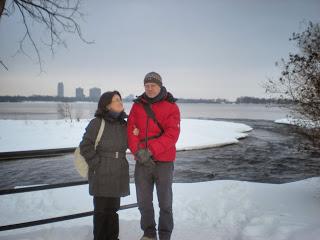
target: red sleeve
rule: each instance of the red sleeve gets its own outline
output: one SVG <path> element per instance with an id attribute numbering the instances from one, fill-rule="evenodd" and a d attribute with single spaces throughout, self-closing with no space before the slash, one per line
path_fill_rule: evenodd
<path id="1" fill-rule="evenodd" d="M 128 135 L 128 145 L 130 150 L 134 155 L 138 150 L 138 145 L 140 141 L 138 136 L 135 136 L 133 133 L 134 127 L 136 124 L 136 119 L 135 121 L 136 115 L 136 103 L 134 103 L 129 114 L 127 127 Z"/>
<path id="2" fill-rule="evenodd" d="M 157 155 L 160 154 L 165 151 L 169 148 L 174 146 L 178 140 L 180 132 L 180 112 L 178 106 L 174 103 L 171 111 L 167 119 L 163 122 L 161 122 L 162 128 L 163 126 L 164 132 L 162 136 L 152 141 L 150 141 L 148 146 L 153 155 Z"/>

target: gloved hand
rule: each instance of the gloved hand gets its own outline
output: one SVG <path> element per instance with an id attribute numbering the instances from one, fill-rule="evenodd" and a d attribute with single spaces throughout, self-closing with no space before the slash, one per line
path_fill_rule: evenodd
<path id="1" fill-rule="evenodd" d="M 155 165 L 155 164 L 151 156 L 152 156 L 151 152 L 147 149 L 140 149 L 136 154 L 137 160 L 139 163 L 148 167 L 156 166 Z"/>

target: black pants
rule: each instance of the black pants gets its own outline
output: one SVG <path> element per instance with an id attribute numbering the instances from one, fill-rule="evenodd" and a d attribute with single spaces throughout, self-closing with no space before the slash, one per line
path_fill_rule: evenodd
<path id="1" fill-rule="evenodd" d="M 156 225 L 153 204 L 153 194 L 154 186 L 156 186 L 157 194 L 160 210 L 159 217 L 158 232 L 160 240 L 170 240 L 174 225 L 173 219 L 172 204 L 173 198 L 172 187 L 174 166 L 174 162 L 156 162 L 156 166 L 151 170 L 138 163 L 135 166 L 135 181 L 138 205 L 141 215 L 141 219 L 140 224 L 145 236 L 150 237 L 156 237 Z"/>
<path id="2" fill-rule="evenodd" d="M 96 195 L 93 199 L 94 206 L 93 227 L 94 240 L 118 240 L 119 232 L 119 217 L 117 212 L 120 208 L 120 198 L 104 197 L 96 197 Z"/>

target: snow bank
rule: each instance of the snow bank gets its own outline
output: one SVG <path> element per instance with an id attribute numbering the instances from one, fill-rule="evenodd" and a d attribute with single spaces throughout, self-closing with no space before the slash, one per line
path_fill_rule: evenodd
<path id="1" fill-rule="evenodd" d="M 294 125 L 307 128 L 311 128 L 320 127 L 320 121 L 319 123 L 309 120 L 298 119 L 290 118 L 282 118 L 284 119 L 280 119 L 273 121 L 276 123 L 283 124 Z"/>
<path id="2" fill-rule="evenodd" d="M 75 121 L 72 122 L 63 120 L 0 120 L 0 152 L 46 149 L 76 147 L 81 140 L 86 127 L 91 119 L 81 119 L 79 122 Z M 247 136 L 246 132 L 252 130 L 252 128 L 244 124 L 228 122 L 204 120 L 186 119 L 182 119 L 181 124 L 181 135 L 177 144 L 178 150 L 184 150 L 218 146 L 239 142 L 236 140 Z"/>
<path id="3" fill-rule="evenodd" d="M 215 181 L 196 183 L 177 183 L 173 184 L 174 194 L 174 202 L 173 206 L 175 223 L 175 227 L 172 239 L 192 240 L 197 239 L 234 240 L 238 239 L 253 240 L 261 239 L 284 240 L 315 240 L 320 238 L 320 178 L 312 178 L 302 181 L 278 185 L 233 181 Z M 0 201 L 1 220 L 0 225 L 33 220 L 92 210 L 92 198 L 88 195 L 87 185 L 81 186 L 11 195 L 1 196 Z M 0 232 L 0 239 L 49 239 L 87 240 L 92 239 L 92 216 L 81 219 L 17 230 Z M 120 211 L 120 240 L 127 240 L 138 239 L 142 233 L 139 226 L 139 216 L 138 208 Z M 134 203 L 136 198 L 134 185 L 131 184 L 131 196 L 122 199 L 122 204 Z M 154 204 L 158 213 L 156 194 Z"/>

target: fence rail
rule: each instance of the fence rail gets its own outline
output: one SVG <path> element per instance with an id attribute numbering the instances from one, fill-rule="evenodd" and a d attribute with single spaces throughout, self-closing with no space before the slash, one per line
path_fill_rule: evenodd
<path id="1" fill-rule="evenodd" d="M 19 193 L 36 191 L 52 189 L 56 188 L 69 187 L 73 186 L 82 185 L 88 184 L 88 181 L 76 181 L 78 182 L 60 183 L 47 185 L 43 185 L 27 187 L 12 189 L 6 189 L 0 190 L 0 196 L 2 195 L 6 195 Z"/>
<path id="2" fill-rule="evenodd" d="M 5 231 L 17 229 L 31 227 L 41 225 L 58 222 L 69 220 L 86 217 L 91 216 L 93 215 L 93 211 L 89 211 L 91 212 L 85 212 L 69 215 L 45 219 L 38 220 L 34 221 L 20 223 L 8 225 L 0 226 L 0 232 L 3 231 Z M 137 204 L 135 203 L 131 204 L 129 204 L 121 206 L 120 209 L 121 210 L 133 208 L 137 207 Z"/>
<path id="3" fill-rule="evenodd" d="M 6 152 L 0 152 L 0 161 L 4 161 L 22 159 L 28 158 L 45 157 L 50 157 L 59 156 L 67 153 L 71 153 L 75 151 L 75 147 L 71 147 L 73 148 L 65 148 L 51 149 L 31 150 L 22 151 Z"/>
<path id="4" fill-rule="evenodd" d="M 73 152 L 76 148 L 64 148 L 62 149 L 56 149 L 34 150 L 30 151 L 8 152 L 0 152 L 0 161 L 29 158 L 40 157 L 50 157 Z M 34 226 L 47 224 L 69 220 L 91 216 L 93 215 L 93 211 L 88 212 L 84 212 L 68 215 L 50 218 L 32 221 L 0 226 L 0 232 L 5 231 L 17 229 L 30 227 Z M 88 181 L 84 180 L 86 181 L 81 181 L 65 183 L 59 183 L 55 184 L 26 187 L 14 189 L 8 189 L 0 190 L 0 195 L 6 195 L 37 191 L 52 189 L 68 187 L 88 184 Z M 120 206 L 120 210 L 128 209 L 137 207 L 137 203 Z"/>

